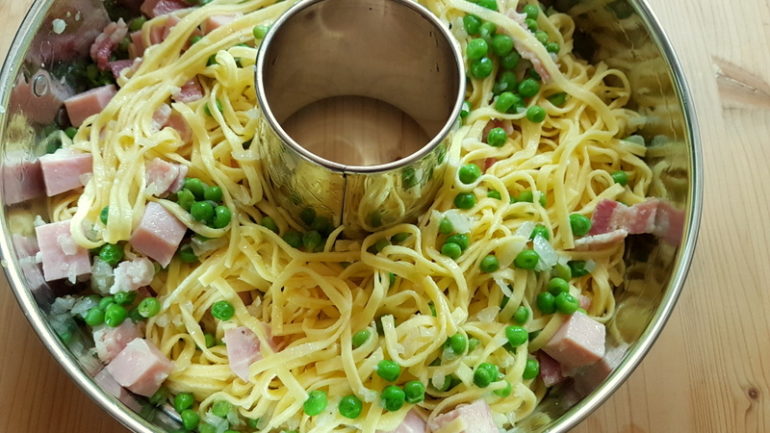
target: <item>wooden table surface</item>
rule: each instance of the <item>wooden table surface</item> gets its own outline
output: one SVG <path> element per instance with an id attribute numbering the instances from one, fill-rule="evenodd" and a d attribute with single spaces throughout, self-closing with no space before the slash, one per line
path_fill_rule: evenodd
<path id="1" fill-rule="evenodd" d="M 770 288 L 763 283 L 764 273 L 770 269 L 770 187 L 764 187 L 770 161 L 770 55 L 770 2 L 766 0 L 743 0 L 738 3 L 718 0 L 649 0 L 678 52 L 694 94 L 704 146 L 705 176 L 705 207 L 697 251 L 682 298 L 657 344 L 632 376 L 605 405 L 573 431 L 577 433 L 739 433 L 770 432 Z M 126 431 L 85 396 L 55 363 L 33 333 L 3 280 L 0 289 L 0 431 L 33 433 L 118 432 Z M 0 58 L 4 58 L 13 34 L 32 0 L 0 0 Z"/>

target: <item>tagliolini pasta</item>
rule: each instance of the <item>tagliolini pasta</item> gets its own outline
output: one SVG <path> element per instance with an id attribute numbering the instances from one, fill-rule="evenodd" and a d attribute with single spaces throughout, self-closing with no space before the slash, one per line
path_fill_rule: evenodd
<path id="1" fill-rule="evenodd" d="M 242 418 L 259 419 L 260 431 L 392 431 L 413 406 L 430 419 L 463 403 L 486 399 L 499 427 L 509 429 L 533 412 L 547 388 L 529 373 L 534 352 L 543 347 L 565 320 L 564 314 L 545 314 L 535 304 L 550 278 L 576 262 L 590 273 L 570 281 L 572 299 L 590 299 L 589 316 L 604 323 L 614 314 L 613 288 L 623 280 L 622 243 L 598 250 L 576 251 L 569 217 L 574 214 L 589 216 L 602 198 L 632 204 L 644 201 L 652 176 L 644 161 L 645 145 L 618 138 L 630 136 L 641 122 L 639 114 L 626 108 L 631 90 L 623 72 L 580 59 L 572 53 L 574 24 L 566 14 L 538 12 L 535 34 L 519 12 L 526 2 L 498 1 L 498 12 L 461 0 L 428 0 L 424 4 L 448 25 L 467 56 L 470 36 L 462 19 L 469 13 L 512 38 L 523 58 L 514 73 L 531 77 L 538 87 L 518 110 L 496 110 L 496 73 L 470 80 L 467 99 L 470 110 L 453 136 L 444 186 L 429 209 L 413 224 L 401 224 L 358 239 L 345 239 L 339 226 L 326 237 L 322 251 L 310 252 L 292 247 L 281 237 L 288 232 L 307 230 L 274 204 L 260 161 L 259 109 L 254 91 L 255 27 L 270 25 L 292 2 L 217 0 L 203 7 L 185 10 L 162 43 L 149 47 L 136 70 L 123 73 L 117 95 L 107 107 L 82 126 L 70 147 L 93 155 L 93 174 L 83 190 L 54 197 L 51 204 L 53 220 L 71 220 L 75 242 L 88 249 L 128 241 L 148 202 L 156 201 L 175 216 L 196 236 L 198 261 L 191 264 L 177 258 L 155 275 L 151 287 L 162 304 L 161 312 L 147 321 L 146 334 L 175 365 L 165 385 L 174 393 L 191 392 L 206 422 L 216 401 L 228 401 Z M 188 176 L 222 188 L 223 202 L 232 212 L 232 222 L 226 228 L 213 228 L 197 221 L 173 199 L 155 197 L 146 189 L 145 164 L 156 157 L 190 167 Z M 246 326 L 260 341 L 262 358 L 250 365 L 248 382 L 237 377 L 229 366 L 226 346 L 205 341 L 209 333 L 219 342 L 228 328 Z M 426 387 L 425 400 L 390 412 L 381 402 L 381 392 L 389 383 L 377 374 L 378 362 L 390 359 L 400 366 L 399 386 L 416 379 Z M 186 145 L 174 128 L 159 129 L 152 116 L 168 102 L 192 130 L 192 143 Z M 517 310 L 526 312 L 529 341 L 511 348 L 505 332 Z M 192 103 L 169 102 L 182 85 L 195 77 L 201 82 L 205 97 Z M 212 15 L 233 15 L 238 17 L 190 45 L 190 39 L 204 20 Z M 302 408 L 312 390 L 323 390 L 329 404 L 321 414 L 309 417 Z M 352 420 L 336 410 L 342 397 L 353 394 L 362 401 L 363 412 Z M 495 364 L 501 375 L 481 388 L 473 376 L 481 363 Z M 441 251 L 452 234 L 465 236 L 468 243 L 456 260 Z M 209 312 L 214 303 L 225 300 L 235 308 L 231 320 L 214 319 Z M 536 251 L 541 259 L 533 270 L 512 264 L 524 249 Z M 444 343 L 457 333 L 474 348 L 456 353 Z M 489 126 L 504 128 L 506 137 L 502 146 L 489 145 Z M 483 173 L 468 184 L 457 174 L 473 162 Z M 151 30 L 169 18 L 163 15 L 144 25 L 143 36 L 149 45 Z M 470 192 L 472 204 L 457 210 L 457 194 Z M 527 105 L 542 107 L 545 119 L 528 118 Z M 622 169 L 629 177 L 628 185 L 615 182 L 611 174 Z M 277 224 L 277 233 L 260 224 L 267 215 Z M 99 213 L 108 205 L 108 224 L 99 223 Z M 230 417 L 230 428 L 246 428 L 237 417 Z M 139 256 L 126 245 L 127 258 Z"/>

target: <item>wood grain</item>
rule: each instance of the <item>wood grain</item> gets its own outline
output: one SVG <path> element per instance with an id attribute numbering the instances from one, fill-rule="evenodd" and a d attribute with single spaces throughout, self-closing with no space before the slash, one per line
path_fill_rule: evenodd
<path id="1" fill-rule="evenodd" d="M 642 365 L 606 404 L 573 431 L 577 433 L 755 433 L 770 432 L 770 316 L 766 312 L 770 299 L 764 274 L 770 267 L 770 232 L 766 216 L 770 214 L 770 189 L 763 187 L 770 156 L 767 133 L 770 128 L 770 104 L 768 100 L 770 77 L 770 53 L 765 46 L 770 39 L 770 4 L 765 0 L 743 0 L 738 8 L 734 3 L 715 0 L 649 0 L 678 52 L 694 94 L 704 146 L 705 178 L 705 205 L 699 245 L 683 295 L 666 329 Z M 4 281 L 0 290 L 0 432 L 92 432 L 96 433 L 125 431 L 78 390 L 48 355 L 24 319 Z M 5 53 L 12 37 L 10 30 L 17 28 L 31 0 L 0 0 L 0 21 L 4 26 L 0 36 L 0 53 Z"/>

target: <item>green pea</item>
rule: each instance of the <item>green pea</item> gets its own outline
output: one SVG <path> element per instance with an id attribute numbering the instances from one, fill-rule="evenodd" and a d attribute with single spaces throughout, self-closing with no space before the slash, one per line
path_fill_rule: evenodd
<path id="1" fill-rule="evenodd" d="M 535 32 L 535 35 L 536 39 L 544 45 L 548 42 L 549 38 L 548 34 L 545 31 L 539 30 Z"/>
<path id="2" fill-rule="evenodd" d="M 223 400 L 217 400 L 212 406 L 211 410 L 214 415 L 223 418 L 227 417 L 231 410 L 232 406 L 229 401 Z"/>
<path id="3" fill-rule="evenodd" d="M 572 273 L 570 268 L 568 265 L 561 263 L 557 263 L 554 267 L 552 271 L 552 276 L 560 278 L 569 281 L 572 277 Z"/>
<path id="4" fill-rule="evenodd" d="M 342 416 L 350 419 L 354 419 L 361 415 L 362 409 L 362 402 L 359 398 L 351 394 L 343 397 L 340 401 L 338 407 L 339 412 Z"/>
<path id="5" fill-rule="evenodd" d="M 211 313 L 214 318 L 220 320 L 225 321 L 229 320 L 234 316 L 235 310 L 232 304 L 228 301 L 222 300 L 214 303 L 211 307 Z"/>
<path id="6" fill-rule="evenodd" d="M 396 234 L 391 237 L 391 242 L 394 244 L 400 244 L 402 243 L 411 237 L 411 233 L 405 232 L 401 232 Z"/>
<path id="7" fill-rule="evenodd" d="M 216 98 L 215 103 L 215 107 L 220 114 L 223 110 L 223 106 L 220 100 Z M 208 102 L 204 105 L 204 113 L 209 116 L 213 115 Z M 215 62 L 211 64 L 216 64 L 216 60 Z"/>
<path id="8" fill-rule="evenodd" d="M 484 273 L 491 273 L 499 270 L 500 265 L 498 259 L 493 255 L 487 255 L 481 260 L 480 265 L 480 270 Z"/>
<path id="9" fill-rule="evenodd" d="M 523 374 L 523 379 L 528 380 L 534 379 L 539 375 L 540 371 L 540 363 L 535 359 L 531 358 L 527 360 Z"/>
<path id="10" fill-rule="evenodd" d="M 500 127 L 497 127 L 490 130 L 487 135 L 487 144 L 494 147 L 500 147 L 504 145 L 507 140 L 507 134 L 504 129 Z"/>
<path id="11" fill-rule="evenodd" d="M 128 28 L 130 32 L 135 32 L 141 29 L 146 22 L 147 20 L 144 16 L 139 16 L 129 21 Z"/>
<path id="12" fill-rule="evenodd" d="M 160 312 L 161 306 L 160 302 L 156 298 L 152 297 L 149 297 L 142 300 L 137 307 L 137 310 L 140 315 L 145 318 L 150 318 L 156 315 Z"/>
<path id="13" fill-rule="evenodd" d="M 227 227 L 230 223 L 232 218 L 232 213 L 230 209 L 226 206 L 219 205 L 214 208 L 214 214 L 212 226 L 214 228 L 219 229 Z"/>
<path id="14" fill-rule="evenodd" d="M 565 92 L 561 92 L 548 96 L 547 98 L 550 103 L 557 107 L 562 107 L 566 103 L 567 95 Z"/>
<path id="15" fill-rule="evenodd" d="M 519 83 L 518 90 L 520 95 L 525 98 L 529 98 L 535 96 L 540 90 L 540 84 L 534 79 L 530 78 L 526 78 Z"/>
<path id="16" fill-rule="evenodd" d="M 539 13 L 539 8 L 535 5 L 531 4 L 527 4 L 523 7 L 522 12 L 528 17 L 526 18 L 535 19 L 538 17 Z"/>
<path id="17" fill-rule="evenodd" d="M 389 287 L 393 287 L 395 285 L 397 277 L 395 273 L 390 272 L 389 275 Z"/>
<path id="18" fill-rule="evenodd" d="M 511 383 L 506 381 L 505 383 L 505 387 L 498 389 L 492 392 L 496 395 L 504 398 L 509 396 L 512 392 L 512 387 Z"/>
<path id="19" fill-rule="evenodd" d="M 497 111 L 502 113 L 506 113 L 512 108 L 516 107 L 521 102 L 521 98 L 509 91 L 505 91 L 496 97 L 494 106 Z M 503 140 L 501 145 L 505 143 L 505 139 L 507 139 L 507 135 L 502 128 L 495 128 L 503 131 L 502 138 Z M 489 131 L 488 138 L 488 144 L 492 145 L 489 141 L 489 135 L 491 135 L 492 130 Z"/>
<path id="20" fill-rule="evenodd" d="M 468 353 L 472 352 L 477 348 L 480 343 L 480 340 L 474 337 L 471 337 L 468 341 Z"/>
<path id="21" fill-rule="evenodd" d="M 185 188 L 177 192 L 177 196 L 176 200 L 180 207 L 181 207 L 189 212 L 192 206 L 195 202 L 195 195 L 189 190 Z"/>
<path id="22" fill-rule="evenodd" d="M 569 217 L 570 225 L 573 235 L 578 236 L 583 236 L 589 233 L 592 225 L 591 220 L 587 217 L 583 215 L 579 214 L 571 214 Z"/>
<path id="23" fill-rule="evenodd" d="M 203 200 L 205 195 L 205 190 L 207 186 L 204 182 L 197 178 L 186 178 L 184 181 L 184 188 L 192 192 L 197 200 Z"/>
<path id="24" fill-rule="evenodd" d="M 454 260 L 458 259 L 462 254 L 462 248 L 458 244 L 451 242 L 445 242 L 441 249 L 441 253 L 446 256 Z"/>
<path id="25" fill-rule="evenodd" d="M 527 109 L 526 116 L 528 120 L 534 123 L 540 123 L 544 121 L 547 115 L 546 111 L 538 105 L 532 105 Z"/>
<path id="26" fill-rule="evenodd" d="M 512 201 L 512 203 L 519 202 L 526 202 L 533 203 L 534 199 L 533 192 L 529 190 L 525 190 L 527 191 L 520 192 L 522 193 Z"/>
<path id="27" fill-rule="evenodd" d="M 258 427 L 260 422 L 260 418 L 248 418 L 246 421 L 247 428 L 248 427 L 252 429 L 258 429 Z"/>
<path id="28" fill-rule="evenodd" d="M 468 14 L 463 17 L 463 24 L 467 34 L 472 36 L 479 34 L 480 29 L 482 24 L 482 20 L 475 15 Z"/>
<path id="29" fill-rule="evenodd" d="M 258 25 L 253 28 L 253 35 L 255 39 L 263 39 L 266 35 L 270 28 L 270 26 L 264 25 Z"/>
<path id="30" fill-rule="evenodd" d="M 466 232 L 466 234 L 456 234 L 448 237 L 445 241 L 447 243 L 455 243 L 460 246 L 463 252 L 469 247 L 469 236 Z"/>
<path id="31" fill-rule="evenodd" d="M 189 40 L 189 44 L 192 45 L 193 45 L 199 42 L 203 37 L 200 35 L 193 35 Z"/>
<path id="32" fill-rule="evenodd" d="M 514 260 L 514 265 L 519 268 L 524 269 L 531 270 L 535 268 L 538 263 L 540 258 L 538 253 L 531 249 L 525 249 L 519 253 Z"/>
<path id="33" fill-rule="evenodd" d="M 100 219 L 103 224 L 106 225 L 108 221 L 109 207 L 110 206 L 105 206 L 100 212 Z"/>
<path id="34" fill-rule="evenodd" d="M 328 236 L 333 230 L 333 225 L 330 219 L 326 217 L 322 216 L 317 216 L 313 221 L 311 225 L 311 229 L 317 231 L 323 235 Z"/>
<path id="35" fill-rule="evenodd" d="M 124 322 L 128 315 L 127 310 L 123 306 L 116 304 L 111 304 L 105 309 L 104 320 L 106 325 L 110 327 L 118 327 Z"/>
<path id="36" fill-rule="evenodd" d="M 612 173 L 611 176 L 614 182 L 623 186 L 627 185 L 629 180 L 629 176 L 627 172 L 620 170 Z"/>
<path id="37" fill-rule="evenodd" d="M 300 218 L 305 224 L 309 226 L 312 224 L 316 217 L 316 213 L 314 209 L 309 207 L 304 209 L 300 212 Z"/>
<path id="38" fill-rule="evenodd" d="M 471 209 L 475 206 L 477 201 L 475 195 L 469 192 L 462 192 L 457 194 L 454 200 L 454 204 L 457 208 L 466 210 Z"/>
<path id="39" fill-rule="evenodd" d="M 205 333 L 204 336 L 205 344 L 206 348 L 210 348 L 215 346 L 216 344 L 216 339 L 213 335 L 209 333 Z"/>
<path id="40" fill-rule="evenodd" d="M 490 58 L 486 57 L 481 58 L 471 62 L 470 75 L 474 78 L 479 79 L 483 79 L 488 77 L 492 72 L 494 68 L 494 63 Z"/>
<path id="41" fill-rule="evenodd" d="M 447 235 L 451 234 L 454 230 L 453 224 L 449 218 L 445 217 L 440 221 L 439 228 L 439 232 L 442 234 Z"/>
<path id="42" fill-rule="evenodd" d="M 289 245 L 294 248 L 300 248 L 302 245 L 302 234 L 294 230 L 290 230 L 283 235 L 283 240 Z"/>
<path id="43" fill-rule="evenodd" d="M 198 413 L 191 409 L 188 409 L 183 411 L 180 415 L 181 415 L 182 424 L 185 429 L 189 431 L 193 430 L 197 428 L 200 422 L 200 417 Z"/>
<path id="44" fill-rule="evenodd" d="M 497 2 L 496 0 L 474 0 L 474 2 L 483 7 L 494 11 L 498 11 Z"/>
<path id="45" fill-rule="evenodd" d="M 529 30 L 533 33 L 537 31 L 539 27 L 536 19 L 528 18 L 526 19 L 525 20 L 525 24 Z"/>
<path id="46" fill-rule="evenodd" d="M 448 338 L 446 345 L 452 352 L 458 355 L 464 353 L 468 346 L 468 339 L 463 333 L 457 333 Z"/>
<path id="47" fill-rule="evenodd" d="M 552 295 L 557 296 L 561 293 L 569 291 L 569 283 L 565 280 L 561 278 L 555 277 L 548 282 L 547 288 Z"/>
<path id="48" fill-rule="evenodd" d="M 483 174 L 479 166 L 473 163 L 463 165 L 458 172 L 458 176 L 460 180 L 463 184 L 472 184 Z"/>
<path id="49" fill-rule="evenodd" d="M 120 291 L 114 295 L 115 303 L 125 306 L 126 305 L 132 304 L 136 297 L 136 291 Z"/>
<path id="50" fill-rule="evenodd" d="M 104 311 L 98 307 L 94 307 L 89 309 L 85 317 L 85 322 L 88 326 L 95 327 L 101 325 L 104 321 Z"/>
<path id="51" fill-rule="evenodd" d="M 560 45 L 556 42 L 547 42 L 545 45 L 547 51 L 551 53 L 558 54 L 560 50 Z"/>
<path id="52" fill-rule="evenodd" d="M 525 324 L 529 320 L 530 316 L 530 311 L 525 305 L 520 305 L 512 316 L 513 321 L 521 325 Z"/>
<path id="53" fill-rule="evenodd" d="M 540 224 L 536 225 L 532 232 L 530 236 L 530 240 L 534 239 L 538 236 L 542 237 L 547 240 L 550 240 L 550 234 L 548 230 L 544 225 Z"/>
<path id="54" fill-rule="evenodd" d="M 542 292 L 537 296 L 536 300 L 536 304 L 539 310 L 544 314 L 551 314 L 555 313 L 556 309 L 555 302 L 555 297 L 551 293 L 547 292 Z"/>
<path id="55" fill-rule="evenodd" d="M 221 202 L 223 197 L 222 189 L 218 186 L 206 186 L 204 190 L 204 196 L 205 200 L 208 200 L 216 202 Z"/>
<path id="56" fill-rule="evenodd" d="M 183 263 L 189 263 L 187 264 L 195 263 L 199 260 L 195 253 L 190 246 L 183 246 L 178 252 L 178 256 Z"/>
<path id="57" fill-rule="evenodd" d="M 124 251 L 121 247 L 116 244 L 104 244 L 99 251 L 99 258 L 112 266 L 116 266 L 124 257 Z"/>
<path id="58" fill-rule="evenodd" d="M 499 95 L 504 92 L 513 92 L 517 90 L 518 80 L 514 72 L 507 70 L 499 72 L 498 79 L 493 88 L 493 94 Z M 522 100 L 515 94 L 513 99 L 514 103 Z M 509 110 L 502 111 L 497 106 L 500 97 L 496 101 L 496 109 L 502 112 L 506 112 Z M 509 95 L 505 98 L 511 99 Z M 513 103 L 509 109 L 515 105 Z"/>
<path id="59" fill-rule="evenodd" d="M 479 34 L 482 38 L 487 39 L 491 39 L 494 35 L 497 29 L 495 24 L 488 21 L 486 21 L 481 24 L 479 31 Z"/>
<path id="60" fill-rule="evenodd" d="M 486 388 L 492 383 L 498 380 L 499 372 L 497 366 L 493 364 L 484 362 L 478 365 L 474 372 L 473 380 L 475 385 L 481 388 Z"/>
<path id="61" fill-rule="evenodd" d="M 522 345 L 528 341 L 528 332 L 523 327 L 517 326 L 507 326 L 505 329 L 505 334 L 509 344 L 513 347 L 517 347 Z"/>
<path id="62" fill-rule="evenodd" d="M 520 55 L 515 49 L 512 52 L 501 58 L 501 67 L 507 70 L 511 70 L 515 69 L 518 65 L 521 59 Z"/>
<path id="63" fill-rule="evenodd" d="M 581 306 L 578 300 L 568 292 L 559 293 L 555 300 L 555 307 L 558 312 L 562 314 L 569 315 L 574 313 Z"/>
<path id="64" fill-rule="evenodd" d="M 260 222 L 260 225 L 277 234 L 279 233 L 279 230 L 275 220 L 268 216 L 265 217 L 264 216 Z"/>
<path id="65" fill-rule="evenodd" d="M 102 298 L 99 302 L 99 303 L 98 307 L 103 310 L 106 310 L 107 307 L 112 304 L 115 303 L 114 297 L 110 296 L 109 296 Z"/>
<path id="66" fill-rule="evenodd" d="M 352 346 L 354 349 L 359 347 L 366 343 L 371 336 L 371 331 L 368 329 L 364 329 L 359 331 L 352 336 Z"/>
<path id="67" fill-rule="evenodd" d="M 388 411 L 392 412 L 397 411 L 403 407 L 405 400 L 405 392 L 399 387 L 394 385 L 390 385 L 383 389 L 381 394 L 381 398 L 382 406 Z"/>
<path id="68" fill-rule="evenodd" d="M 491 190 L 487 192 L 487 196 L 488 198 L 492 198 L 497 200 L 501 200 L 502 198 L 501 194 L 499 191 L 493 190 Z"/>
<path id="69" fill-rule="evenodd" d="M 425 385 L 419 381 L 415 380 L 407 382 L 404 386 L 405 399 L 407 403 L 414 404 L 424 401 L 425 393 Z"/>
<path id="70" fill-rule="evenodd" d="M 377 253 L 379 253 L 383 251 L 386 247 L 391 245 L 390 241 L 388 239 L 382 238 L 381 238 L 374 244 L 374 248 Z"/>
<path id="71" fill-rule="evenodd" d="M 314 416 L 319 414 L 323 412 L 326 408 L 328 403 L 327 395 L 325 391 L 319 390 L 314 390 L 309 393 L 308 397 L 303 405 L 303 409 L 305 413 L 310 416 Z"/>
<path id="72" fill-rule="evenodd" d="M 492 49 L 495 54 L 502 57 L 508 54 L 513 50 L 514 44 L 513 40 L 510 36 L 503 34 L 498 34 L 493 37 L 492 42 Z"/>
<path id="73" fill-rule="evenodd" d="M 395 362 L 391 360 L 381 360 L 377 365 L 376 371 L 379 376 L 385 380 L 391 382 L 395 382 L 399 377 L 401 373 L 401 369 L 399 365 Z"/>
<path id="74" fill-rule="evenodd" d="M 320 250 L 323 246 L 323 239 L 320 233 L 316 231 L 310 231 L 303 234 L 302 239 L 303 246 L 306 251 L 310 252 L 314 252 Z"/>
<path id="75" fill-rule="evenodd" d="M 173 404 L 176 411 L 181 414 L 185 410 L 192 408 L 195 401 L 193 395 L 190 393 L 184 392 L 176 395 L 174 398 Z"/>
<path id="76" fill-rule="evenodd" d="M 198 201 L 193 203 L 190 209 L 190 213 L 193 218 L 197 221 L 204 222 L 208 222 L 214 218 L 214 206 L 210 202 L 206 201 Z"/>
<path id="77" fill-rule="evenodd" d="M 581 277 L 590 273 L 586 268 L 586 262 L 581 260 L 577 261 L 569 261 L 568 263 L 571 273 L 573 277 Z"/>
<path id="78" fill-rule="evenodd" d="M 470 40 L 466 48 L 466 54 L 469 60 L 477 60 L 487 55 L 488 51 L 488 44 L 484 39 L 480 38 Z"/>

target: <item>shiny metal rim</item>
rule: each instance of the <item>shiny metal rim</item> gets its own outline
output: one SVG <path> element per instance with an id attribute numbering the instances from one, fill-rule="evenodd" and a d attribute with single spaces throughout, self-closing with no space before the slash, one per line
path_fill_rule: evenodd
<path id="1" fill-rule="evenodd" d="M 416 152 L 404 158 L 390 163 L 367 166 L 359 166 L 347 165 L 328 160 L 312 153 L 300 145 L 292 138 L 286 132 L 280 125 L 266 101 L 266 91 L 261 77 L 267 49 L 262 48 L 269 46 L 278 29 L 292 16 L 304 9 L 323 0 L 302 0 L 290 8 L 273 24 L 260 45 L 255 68 L 255 78 L 257 98 L 263 115 L 280 139 L 299 155 L 308 162 L 322 166 L 334 171 L 348 173 L 376 173 L 385 172 L 407 166 L 427 155 L 441 143 L 458 121 L 464 100 L 465 94 L 465 72 L 462 53 L 454 37 L 438 18 L 424 7 L 412 1 L 406 0 L 392 0 L 416 11 L 424 18 L 430 21 L 447 41 L 452 50 L 457 68 L 458 80 L 458 90 L 453 109 L 447 121 L 439 132 L 424 146 Z"/>
<path id="2" fill-rule="evenodd" d="M 584 419 L 612 395 L 637 367 L 659 336 L 671 314 L 680 294 L 694 254 L 701 219 L 703 195 L 703 172 L 702 149 L 694 103 L 680 63 L 668 38 L 645 0 L 629 0 L 644 21 L 658 47 L 662 51 L 671 74 L 677 95 L 683 106 L 683 114 L 687 127 L 691 169 L 690 173 L 689 198 L 685 238 L 678 254 L 677 265 L 661 303 L 647 328 L 626 358 L 605 383 L 588 397 L 567 412 L 549 431 L 555 433 L 567 432 Z M 100 389 L 86 373 L 81 370 L 77 362 L 48 325 L 33 296 L 26 288 L 16 261 L 9 234 L 4 232 L 0 238 L 0 252 L 2 256 L 3 269 L 10 286 L 25 316 L 44 345 L 66 372 L 86 394 L 123 425 L 137 433 L 158 433 L 157 428 Z M 13 81 L 19 70 L 23 59 L 21 55 L 26 51 L 35 35 L 33 30 L 39 28 L 54 0 L 36 0 L 23 21 L 13 41 L 0 73 L 0 106 L 7 106 Z M 0 137 L 5 127 L 6 114 L 0 114 Z M 0 213 L 0 224 L 5 226 L 6 220 L 4 213 Z M 458 115 L 463 99 L 459 99 L 455 109 Z M 389 164 L 388 169 L 398 167 L 398 162 Z M 0 206 L 3 201 L 0 195 Z"/>

